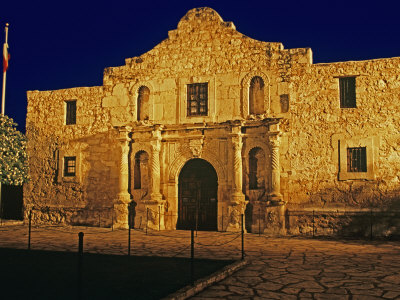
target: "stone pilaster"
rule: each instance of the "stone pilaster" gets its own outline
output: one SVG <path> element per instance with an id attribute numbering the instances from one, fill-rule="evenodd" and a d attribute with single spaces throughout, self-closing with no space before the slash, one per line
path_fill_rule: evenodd
<path id="1" fill-rule="evenodd" d="M 162 201 L 162 196 L 160 192 L 160 179 L 161 173 L 160 162 L 161 140 L 161 131 L 159 127 L 152 131 L 153 139 L 150 143 L 151 145 L 151 155 L 150 159 L 151 173 L 151 200 L 157 202 Z"/>
<path id="2" fill-rule="evenodd" d="M 279 150 L 280 144 L 280 136 L 281 135 L 277 134 L 269 137 L 269 141 L 271 153 L 271 190 L 267 198 L 271 201 L 278 202 L 282 201 L 282 196 L 280 192 L 280 162 L 279 158 L 280 154 Z"/>
<path id="3" fill-rule="evenodd" d="M 241 126 L 236 126 L 232 128 L 232 132 L 231 139 L 232 137 L 233 157 L 233 181 L 232 192 L 230 201 L 228 205 L 228 217 L 229 215 L 227 230 L 230 231 L 239 231 L 241 228 L 241 214 L 244 214 L 246 205 L 245 199 L 245 195 L 243 194 L 242 187 L 243 170 L 242 161 L 242 150 L 243 142 L 242 144 Z"/>
<path id="4" fill-rule="evenodd" d="M 157 124 L 152 132 L 152 139 L 150 143 L 151 147 L 150 168 L 151 183 L 150 196 L 150 200 L 144 201 L 146 208 L 146 214 L 147 226 L 153 229 L 160 230 L 165 229 L 164 220 L 164 201 L 160 192 L 161 172 L 160 162 L 161 140 L 162 139 L 161 132 L 162 127 Z"/>
<path id="5" fill-rule="evenodd" d="M 119 144 L 120 149 L 119 166 L 119 181 L 117 198 L 114 201 L 114 214 L 115 218 L 114 225 L 115 228 L 128 228 L 128 215 L 129 217 L 128 204 L 130 203 L 131 199 L 130 195 L 128 191 L 129 179 L 129 143 L 130 139 L 128 135 L 131 129 L 126 127 L 122 127 L 118 129 L 119 131 L 119 135 L 117 139 Z"/>

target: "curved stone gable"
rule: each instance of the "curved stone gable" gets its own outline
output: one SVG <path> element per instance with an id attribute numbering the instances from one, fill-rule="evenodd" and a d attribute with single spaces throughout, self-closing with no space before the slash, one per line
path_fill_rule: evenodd
<path id="1" fill-rule="evenodd" d="M 214 26 L 221 26 L 228 27 L 234 29 L 236 28 L 232 22 L 225 22 L 219 14 L 213 9 L 209 7 L 201 7 L 199 8 L 195 8 L 188 11 L 184 17 L 180 21 L 177 28 L 180 30 L 208 28 Z"/>

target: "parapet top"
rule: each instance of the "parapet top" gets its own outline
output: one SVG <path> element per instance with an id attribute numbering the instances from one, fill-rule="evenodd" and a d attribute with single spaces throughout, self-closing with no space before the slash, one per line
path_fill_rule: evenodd
<path id="1" fill-rule="evenodd" d="M 188 11 L 178 24 L 178 30 L 181 29 L 200 27 L 205 27 L 208 25 L 218 25 L 235 29 L 235 25 L 231 22 L 225 22 L 219 14 L 213 9 L 209 7 L 201 7 L 199 8 L 195 8 Z"/>

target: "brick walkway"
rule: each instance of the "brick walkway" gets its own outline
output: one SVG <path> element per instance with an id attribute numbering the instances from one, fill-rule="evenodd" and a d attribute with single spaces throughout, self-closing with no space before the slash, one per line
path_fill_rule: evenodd
<path id="1" fill-rule="evenodd" d="M 400 242 L 336 241 L 296 238 L 270 238 L 246 233 L 245 238 L 246 254 L 249 264 L 228 278 L 206 289 L 191 299 L 400 299 Z M 41 226 L 32 228 L 31 249 L 40 249 L 64 251 L 77 251 L 78 231 L 84 232 L 84 250 L 90 252 L 127 255 L 128 230 L 113 231 L 103 228 Z M 190 257 L 190 231 L 173 231 L 151 232 L 147 235 L 141 231 L 134 230 L 132 232 L 131 254 Z M 241 239 L 237 233 L 198 232 L 195 249 L 195 256 L 203 258 L 240 259 Z M 0 226 L 0 247 L 19 248 L 27 248 L 28 234 L 27 226 L 18 225 L 10 226 Z"/>

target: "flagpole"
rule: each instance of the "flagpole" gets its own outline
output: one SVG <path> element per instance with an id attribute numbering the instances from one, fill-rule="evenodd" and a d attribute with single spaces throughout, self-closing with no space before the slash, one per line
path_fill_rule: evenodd
<path id="1" fill-rule="evenodd" d="M 5 113 L 5 97 L 6 79 L 6 70 L 4 70 L 3 73 L 3 80 L 2 93 L 2 97 L 1 114 L 4 115 Z M 8 28 L 9 24 L 7 23 L 6 22 L 5 33 L 5 43 L 4 47 L 7 47 L 8 47 Z M 3 49 L 3 57 L 5 53 L 4 52 L 4 48 Z M 7 50 L 7 54 L 8 56 L 8 52 Z M 7 58 L 8 60 L 8 57 Z"/>
<path id="2" fill-rule="evenodd" d="M 5 113 L 5 97 L 6 77 L 6 71 L 7 70 L 3 71 L 3 76 L 2 95 L 1 114 L 4 115 Z M 0 180 L 0 221 L 2 224 L 3 218 L 2 199 L 1 200 L 2 192 L 1 194 L 2 188 L 2 183 Z M 4 47 L 8 47 L 8 28 L 9 24 L 7 23 L 6 22 L 5 33 L 5 44 L 3 47 L 3 57 L 4 55 Z M 7 52 L 7 57 L 8 55 L 8 50 Z M 8 61 L 8 56 L 7 59 Z"/>

